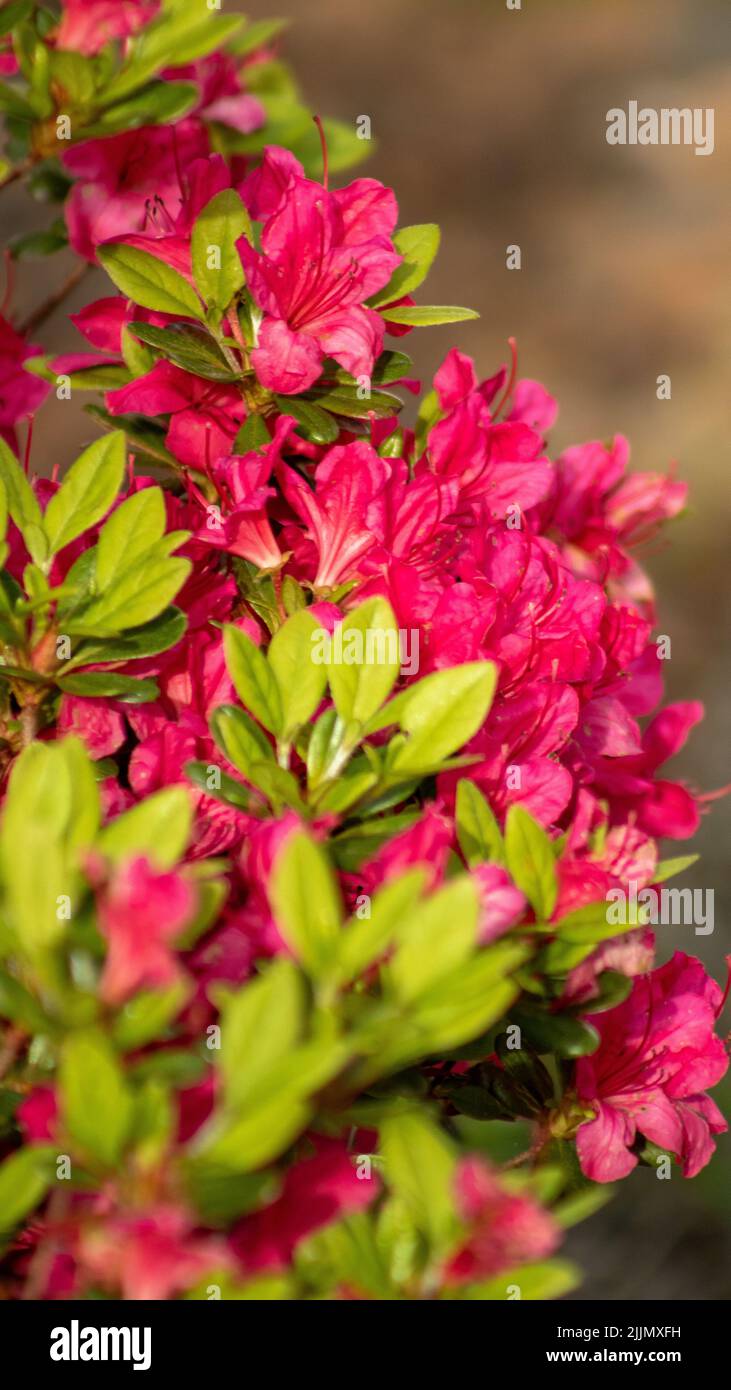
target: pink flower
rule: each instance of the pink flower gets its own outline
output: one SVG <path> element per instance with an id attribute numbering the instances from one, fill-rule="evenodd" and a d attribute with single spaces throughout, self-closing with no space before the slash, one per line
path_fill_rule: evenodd
<path id="1" fill-rule="evenodd" d="M 152 1206 L 143 1213 L 123 1213 L 110 1215 L 97 1225 L 86 1225 L 80 1230 L 75 1253 L 87 1282 L 112 1290 L 119 1289 L 124 1300 L 166 1300 L 189 1288 L 209 1271 L 225 1269 L 233 1265 L 224 1241 L 212 1236 L 194 1234 L 195 1222 L 181 1208 L 170 1204 Z"/>
<path id="2" fill-rule="evenodd" d="M 292 469 L 285 466 L 280 473 L 284 495 L 293 509 L 306 524 L 316 549 L 317 565 L 312 585 L 317 589 L 331 588 L 356 573 L 358 563 L 383 532 L 384 519 L 382 494 L 389 472 L 388 466 L 368 443 L 358 441 L 330 449 L 316 469 L 314 490 Z"/>
<path id="3" fill-rule="evenodd" d="M 244 418 L 244 403 L 235 387 L 203 380 L 165 361 L 159 361 L 149 372 L 122 387 L 106 392 L 106 405 L 112 415 L 139 412 L 146 415 L 166 414 L 171 417 L 166 436 L 166 445 L 183 464 L 205 471 L 219 458 L 229 453 L 232 442 Z"/>
<path id="4" fill-rule="evenodd" d="M 387 284 L 400 259 L 390 240 L 399 212 L 392 192 L 373 180 L 363 178 L 334 193 L 305 178 L 302 168 L 290 157 L 285 161 L 277 150 L 267 150 L 263 161 L 267 167 L 254 188 L 252 206 L 270 208 L 262 236 L 261 253 L 242 240 L 239 246 L 250 290 L 265 316 L 251 361 L 263 386 L 286 395 L 304 391 L 318 379 L 325 356 L 331 356 L 352 375 L 370 374 L 383 342 L 383 319 L 363 302 Z M 275 204 L 276 190 L 282 194 Z"/>
<path id="5" fill-rule="evenodd" d="M 584 1173 L 594 1181 L 607 1182 L 626 1176 L 639 1162 L 632 1149 L 638 1133 L 680 1159 L 684 1176 L 692 1177 L 707 1164 L 715 1148 L 712 1135 L 728 1129 L 722 1114 L 704 1091 L 722 1078 L 728 1068 L 728 1056 L 713 1028 L 723 1003 L 720 989 L 696 959 L 678 951 L 666 965 L 637 979 L 628 998 L 616 1008 L 590 1018 L 601 1039 L 598 1051 L 576 1063 L 576 1090 L 580 1102 L 593 1108 L 596 1116 L 579 1127 L 576 1140 L 579 1159 Z"/>
<path id="6" fill-rule="evenodd" d="M 499 865 L 486 863 L 478 866 L 472 872 L 472 877 L 476 884 L 480 898 L 479 943 L 484 945 L 500 937 L 525 915 L 528 905 L 523 894 L 515 887 L 506 870 Z"/>
<path id="7" fill-rule="evenodd" d="M 156 16 L 160 7 L 160 0 L 63 0 L 63 14 L 56 35 L 56 44 L 58 48 L 77 52 L 89 56 L 95 56 L 110 42 L 116 39 L 124 39 L 138 32 Z"/>
<path id="8" fill-rule="evenodd" d="M 117 1005 L 141 988 L 165 987 L 173 983 L 181 974 L 171 944 L 194 916 L 197 906 L 197 894 L 193 885 L 178 873 L 155 871 L 145 857 L 140 856 L 119 867 L 100 897 L 98 905 L 100 929 L 107 942 L 107 954 L 101 984 L 101 995 L 106 1004 Z"/>
<path id="9" fill-rule="evenodd" d="M 22 364 L 42 351 L 40 347 L 30 345 L 17 333 L 6 319 L 0 315 L 0 435 L 13 450 L 17 452 L 17 439 L 15 427 L 19 420 L 37 410 L 46 397 L 50 388 L 49 384 L 25 371 Z"/>
<path id="10" fill-rule="evenodd" d="M 457 1203 L 460 1216 L 469 1233 L 449 1261 L 444 1272 L 445 1283 L 450 1286 L 490 1279 L 524 1262 L 542 1259 L 551 1254 L 560 1241 L 559 1229 L 549 1213 L 531 1197 L 513 1194 L 505 1190 L 487 1163 L 475 1156 L 460 1159 L 457 1172 Z"/>
<path id="11" fill-rule="evenodd" d="M 375 1172 L 359 1175 L 356 1168 L 357 1158 L 349 1153 L 340 1140 L 311 1136 L 316 1153 L 293 1164 L 286 1173 L 281 1194 L 273 1203 L 239 1222 L 232 1233 L 230 1243 L 236 1255 L 247 1271 L 286 1269 L 298 1243 L 313 1231 L 348 1214 L 365 1208 L 377 1197 L 382 1183 Z"/>
<path id="12" fill-rule="evenodd" d="M 272 531 L 266 505 L 277 496 L 276 490 L 268 485 L 274 468 L 281 463 L 281 453 L 294 421 L 283 415 L 278 419 L 273 439 L 266 449 L 238 456 L 230 455 L 218 458 L 210 471 L 219 495 L 220 506 L 207 508 L 206 521 L 194 531 L 195 540 L 244 558 L 264 570 L 276 569 L 281 565 L 283 557 Z"/>
<path id="13" fill-rule="evenodd" d="M 204 127 L 197 120 L 185 119 L 173 126 L 145 127 L 106 138 L 83 141 L 64 154 L 64 165 L 77 180 L 68 198 L 65 209 L 71 245 L 78 254 L 93 262 L 99 243 L 114 237 L 143 230 L 149 221 L 169 231 L 185 194 L 180 182 L 181 172 L 189 169 L 193 161 L 208 156 L 208 140 Z"/>

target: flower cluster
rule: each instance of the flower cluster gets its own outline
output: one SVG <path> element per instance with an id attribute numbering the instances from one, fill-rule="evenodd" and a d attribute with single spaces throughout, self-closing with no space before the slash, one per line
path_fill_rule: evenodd
<path id="1" fill-rule="evenodd" d="M 411 426 L 400 423 L 403 391 L 421 393 L 400 342 L 419 327 L 474 317 L 470 310 L 414 302 L 439 246 L 436 226 L 401 227 L 395 194 L 372 177 L 329 186 L 364 151 L 346 126 L 310 120 L 274 47 L 279 30 L 152 0 L 66 0 L 57 16 L 31 5 L 10 36 L 9 170 L 64 204 L 44 253 L 66 245 L 107 272 L 111 291 L 71 317 L 92 351 L 49 358 L 6 318 L 0 325 L 1 700 L 0 932 L 0 1209 L 8 1236 L 0 1261 L 4 1297 L 197 1297 L 298 1298 L 457 1298 L 554 1297 L 574 1285 L 575 1270 L 554 1254 L 577 1207 L 577 1155 L 585 1186 L 620 1179 L 661 1151 L 690 1178 L 708 1162 L 725 1121 L 707 1093 L 729 1065 L 714 1027 L 724 1001 L 698 961 L 680 951 L 656 969 L 654 932 L 636 915 L 618 926 L 606 910 L 612 891 L 656 886 L 689 861 L 661 861 L 658 841 L 692 836 L 705 798 L 661 772 L 703 714 L 697 701 L 665 706 L 653 591 L 637 548 L 685 506 L 685 485 L 663 475 L 629 472 L 626 440 L 548 451 L 557 402 L 512 361 L 486 380 L 457 348 L 448 353 Z M 23 426 L 53 390 L 91 390 L 101 434 L 71 467 L 35 479 Z M 495 1127 L 529 1122 L 535 1135 L 525 1159 L 501 1172 L 491 1147 Z M 46 67 L 30 82 L 25 68 L 29 24 Z M 485 1121 L 484 1153 L 471 1149 L 465 1118 Z"/>

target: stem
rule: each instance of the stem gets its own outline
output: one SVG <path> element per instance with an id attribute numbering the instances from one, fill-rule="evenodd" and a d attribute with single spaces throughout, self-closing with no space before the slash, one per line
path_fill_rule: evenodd
<path id="1" fill-rule="evenodd" d="M 15 1061 L 25 1037 L 24 1031 L 18 1027 L 10 1027 L 7 1031 L 2 1049 L 0 1053 L 0 1079 L 2 1079 L 10 1069 Z"/>
<path id="2" fill-rule="evenodd" d="M 21 744 L 23 748 L 29 746 L 34 740 L 38 732 L 39 714 L 39 710 L 37 704 L 25 705 L 20 712 L 19 719 L 21 730 Z"/>
<path id="3" fill-rule="evenodd" d="M 89 263 L 84 262 L 76 267 L 59 288 L 55 291 L 23 321 L 17 331 L 23 336 L 27 336 L 34 332 L 64 301 L 71 292 L 77 287 L 92 268 Z"/>
<path id="4" fill-rule="evenodd" d="M 22 178 L 36 163 L 36 156 L 28 156 L 25 160 L 11 169 L 0 185 L 0 192 Z"/>

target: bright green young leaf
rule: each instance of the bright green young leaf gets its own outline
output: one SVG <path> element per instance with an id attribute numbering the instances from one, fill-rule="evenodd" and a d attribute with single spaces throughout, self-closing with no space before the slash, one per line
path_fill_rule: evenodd
<path id="1" fill-rule="evenodd" d="M 169 65 L 172 55 L 177 66 L 183 66 L 209 54 L 223 45 L 236 34 L 243 24 L 243 16 L 224 16 L 207 10 L 201 11 L 200 4 L 196 1 L 191 5 L 167 4 L 159 17 L 131 41 L 129 58 L 122 70 L 105 88 L 105 98 L 108 103 L 116 103 L 143 85 L 160 69 Z"/>
<path id="2" fill-rule="evenodd" d="M 335 707 L 341 719 L 365 724 L 386 700 L 398 676 L 401 662 L 398 626 L 392 608 L 386 599 L 379 596 L 367 600 L 348 613 L 327 643 L 330 658 L 328 662 L 328 677 Z"/>
<path id="3" fill-rule="evenodd" d="M 469 869 L 485 862 L 505 864 L 505 849 L 502 835 L 496 818 L 487 800 L 477 787 L 467 779 L 463 779 L 458 783 L 456 802 L 456 831 L 459 844 Z"/>
<path id="4" fill-rule="evenodd" d="M 112 636 L 127 629 L 139 627 L 158 617 L 170 604 L 182 587 L 191 571 L 191 562 L 184 558 L 170 558 L 164 553 L 156 554 L 154 548 L 138 558 L 137 564 L 123 571 L 108 590 L 90 601 L 66 623 L 67 630 L 90 636 Z"/>
<path id="5" fill-rule="evenodd" d="M 253 769 L 258 764 L 273 761 L 274 755 L 271 747 L 263 732 L 247 713 L 234 706 L 222 705 L 215 710 L 210 721 L 211 731 L 216 742 L 230 763 L 240 771 L 250 781 L 254 782 Z"/>
<path id="6" fill-rule="evenodd" d="M 320 625 L 308 610 L 301 609 L 290 616 L 274 635 L 268 650 L 268 661 L 277 681 L 282 709 L 282 731 L 285 738 L 291 738 L 299 727 L 307 723 L 323 698 L 327 677 L 326 665 L 317 662 L 318 639 L 323 635 Z"/>
<path id="7" fill-rule="evenodd" d="M 224 1080 L 226 1100 L 234 1106 L 256 1102 L 266 1093 L 268 1078 L 275 1063 L 288 1056 L 299 1042 L 303 1029 L 305 1000 L 302 977 L 293 962 L 284 957 L 267 967 L 263 974 L 243 987 L 224 1002 L 221 1015 L 222 1043 L 220 1065 Z"/>
<path id="8" fill-rule="evenodd" d="M 189 112 L 199 99 L 199 88 L 192 82 L 159 81 L 136 93 L 128 99 L 108 107 L 91 126 L 85 126 L 84 133 L 86 139 L 107 136 L 117 132 L 135 129 L 144 125 L 158 125 L 171 124 Z"/>
<path id="9" fill-rule="evenodd" d="M 109 588 L 119 574 L 133 565 L 135 561 L 161 539 L 165 530 L 165 507 L 162 489 L 158 487 L 148 487 L 134 494 L 116 508 L 102 529 L 99 537 L 95 574 L 97 590 L 102 593 Z"/>
<path id="10" fill-rule="evenodd" d="M 472 309 L 453 306 L 400 305 L 379 311 L 387 321 L 399 324 L 422 327 L 447 324 L 479 318 L 479 314 Z"/>
<path id="11" fill-rule="evenodd" d="M 397 949 L 385 972 L 388 983 L 401 1002 L 409 1004 L 463 963 L 476 948 L 479 902 L 476 886 L 469 877 L 463 876 L 454 880 L 420 904 L 401 921 L 396 933 Z"/>
<path id="12" fill-rule="evenodd" d="M 110 1168 L 118 1164 L 132 1121 L 133 1101 L 120 1064 L 108 1041 L 100 1030 L 90 1029 L 70 1035 L 64 1040 L 59 1073 L 60 1107 L 63 1127 L 82 1153 Z"/>
<path id="13" fill-rule="evenodd" d="M 482 725 L 489 710 L 496 683 L 496 668 L 491 662 L 471 662 L 446 670 L 434 672 L 410 687 L 399 709 L 399 721 L 402 729 L 409 737 L 394 759 L 393 768 L 399 772 L 416 772 L 439 763 L 467 743 Z"/>
<path id="14" fill-rule="evenodd" d="M 428 274 L 439 248 L 441 233 L 437 224 L 421 224 L 400 229 L 394 237 L 395 248 L 403 258 L 402 264 L 397 267 L 387 287 L 371 301 L 374 307 L 391 303 L 413 292 L 424 280 Z"/>
<path id="15" fill-rule="evenodd" d="M 342 917 L 342 906 L 336 878 L 323 848 L 303 832 L 293 832 L 285 841 L 276 858 L 270 884 L 270 898 L 277 926 L 295 956 L 312 976 L 317 978 L 330 970 L 336 955 Z"/>
<path id="16" fill-rule="evenodd" d="M 166 988 L 140 992 L 127 1002 L 115 1015 L 113 1030 L 114 1043 L 122 1051 L 132 1051 L 155 1039 L 159 1039 L 183 1007 L 189 992 L 188 987 L 183 981 L 176 981 Z"/>
<path id="17" fill-rule="evenodd" d="M 40 1204 L 55 1178 L 56 1168 L 56 1147 L 50 1144 L 35 1144 L 15 1151 L 0 1164 L 0 1233 L 7 1235 Z"/>
<path id="18" fill-rule="evenodd" d="M 243 235 L 251 241 L 252 233 L 250 217 L 238 193 L 233 188 L 222 190 L 214 196 L 202 210 L 193 226 L 191 248 L 193 272 L 197 288 L 205 303 L 223 312 L 244 284 L 244 272 L 236 243 Z"/>
<path id="19" fill-rule="evenodd" d="M 401 922 L 411 909 L 415 909 L 426 883 L 426 871 L 419 867 L 410 870 L 381 888 L 373 898 L 369 917 L 360 919 L 356 916 L 345 927 L 341 936 L 338 952 L 338 975 L 343 983 L 354 980 L 382 956 L 392 942 Z"/>
<path id="20" fill-rule="evenodd" d="M 552 916 L 558 896 L 558 882 L 555 859 L 551 841 L 546 832 L 521 805 L 515 804 L 508 809 L 505 830 L 505 843 L 507 867 L 516 885 L 525 894 L 534 910 L 539 921 L 548 921 Z"/>
<path id="21" fill-rule="evenodd" d="M 86 530 L 97 524 L 108 511 L 117 496 L 123 480 L 126 460 L 126 444 L 124 432 L 120 430 L 98 439 L 84 451 L 71 467 L 58 490 L 49 501 L 44 517 L 44 525 L 51 554 L 55 554 Z"/>
<path id="22" fill-rule="evenodd" d="M 456 1178 L 457 1152 L 451 1141 L 424 1112 L 412 1111 L 385 1119 L 380 1125 L 380 1142 L 390 1189 L 403 1199 L 416 1225 L 428 1239 L 435 1253 L 442 1251 L 456 1236 L 458 1229 L 455 1183 Z"/>
<path id="23" fill-rule="evenodd" d="M 697 862 L 699 854 L 693 854 L 662 860 L 658 863 L 653 876 L 653 883 L 661 883 L 683 872 Z"/>
<path id="24" fill-rule="evenodd" d="M 120 815 L 102 830 L 97 843 L 100 852 L 115 863 L 144 853 L 161 869 L 171 869 L 182 856 L 188 843 L 192 824 L 192 809 L 189 790 L 182 786 L 171 786 L 156 792 Z"/>
<path id="25" fill-rule="evenodd" d="M 479 1284 L 466 1285 L 459 1295 L 460 1300 L 475 1301 L 505 1301 L 509 1296 L 514 1297 L 510 1290 L 519 1289 L 521 1301 L 545 1301 L 558 1299 L 578 1286 L 581 1281 L 581 1274 L 577 1267 L 568 1261 L 556 1259 L 548 1261 L 518 1265 L 489 1280 Z"/>
<path id="26" fill-rule="evenodd" d="M 4 440 L 0 436 L 0 479 L 4 485 L 9 513 L 21 532 L 25 541 L 32 559 L 38 564 L 42 564 L 47 555 L 47 544 L 43 527 L 42 513 L 34 492 L 14 454 Z"/>
<path id="27" fill-rule="evenodd" d="M 224 628 L 224 649 L 227 668 L 237 693 L 243 704 L 263 726 L 276 736 L 282 729 L 282 704 L 277 679 L 271 666 L 265 655 L 242 629 L 230 624 Z"/>
<path id="28" fill-rule="evenodd" d="M 199 319 L 205 318 L 199 297 L 184 277 L 160 259 L 145 251 L 121 243 L 99 247 L 98 256 L 104 268 L 117 287 L 136 304 L 155 311 Z"/>

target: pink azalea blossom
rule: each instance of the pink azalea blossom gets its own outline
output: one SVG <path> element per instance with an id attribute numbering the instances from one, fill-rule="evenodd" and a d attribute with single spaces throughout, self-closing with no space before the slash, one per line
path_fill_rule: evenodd
<path id="1" fill-rule="evenodd" d="M 218 1271 L 233 1267 L 233 1262 L 223 1240 L 210 1235 L 197 1235 L 193 1218 L 180 1207 L 169 1204 L 152 1205 L 141 1213 L 113 1213 L 100 1222 L 82 1226 L 74 1253 L 84 1282 L 110 1290 L 119 1290 L 122 1299 L 138 1301 L 168 1299 L 188 1289 L 210 1271 Z"/>
<path id="2" fill-rule="evenodd" d="M 155 18 L 160 8 L 160 0 L 63 0 L 61 22 L 56 32 L 56 47 L 91 56 L 97 55 L 108 43 L 116 39 L 125 39 L 135 34 Z"/>
<path id="3" fill-rule="evenodd" d="M 340 1140 L 312 1136 L 315 1153 L 296 1162 L 287 1170 L 281 1193 L 275 1201 L 261 1210 L 243 1218 L 231 1234 L 230 1245 L 246 1271 L 274 1270 L 286 1268 L 298 1243 L 313 1231 L 350 1213 L 364 1209 L 374 1201 L 382 1185 L 375 1169 L 366 1175 L 356 1172 L 357 1159 Z"/>
<path id="4" fill-rule="evenodd" d="M 45 399 L 50 389 L 49 384 L 25 371 L 22 364 L 42 351 L 40 347 L 28 345 L 24 338 L 15 331 L 7 319 L 0 315 L 0 435 L 13 450 L 17 452 L 17 437 L 15 427 L 20 420 L 36 411 Z"/>
<path id="5" fill-rule="evenodd" d="M 722 1003 L 722 992 L 697 959 L 677 951 L 669 962 L 649 974 L 638 977 L 627 1000 L 615 1008 L 590 1018 L 601 1037 L 597 1052 L 579 1060 L 576 1069 L 576 1090 L 580 1102 L 594 1110 L 594 1118 L 580 1126 L 577 1136 L 577 1150 L 583 1171 L 594 1181 L 607 1182 L 626 1176 L 639 1162 L 632 1148 L 638 1133 L 680 1159 L 684 1176 L 691 1177 L 707 1164 L 715 1148 L 712 1135 L 728 1129 L 722 1114 L 704 1091 L 724 1077 L 729 1060 L 721 1040 L 713 1032 Z"/>
<path id="6" fill-rule="evenodd" d="M 372 179 L 361 179 L 334 193 L 305 178 L 303 170 L 291 157 L 285 161 L 277 151 L 265 151 L 264 165 L 270 165 L 255 187 L 253 208 L 269 207 L 259 253 L 246 240 L 238 243 L 250 290 L 265 315 L 252 361 L 260 382 L 269 389 L 286 394 L 303 392 L 319 378 L 325 356 L 331 356 L 352 375 L 370 374 L 383 342 L 383 319 L 363 302 L 386 284 L 401 259 L 390 240 L 398 215 L 393 193 Z M 282 189 L 276 204 L 272 189 Z"/>
<path id="7" fill-rule="evenodd" d="M 306 525 L 315 548 L 317 563 L 312 582 L 316 589 L 332 588 L 357 572 L 358 563 L 383 532 L 384 518 L 383 489 L 389 474 L 388 464 L 365 442 L 358 441 L 331 449 L 314 472 L 314 490 L 292 469 L 285 467 L 280 471 L 283 492 L 291 507 Z"/>
<path id="8" fill-rule="evenodd" d="M 476 1157 L 466 1157 L 459 1161 L 456 1180 L 457 1207 L 468 1234 L 446 1264 L 444 1275 L 446 1285 L 458 1285 L 492 1279 L 522 1263 L 545 1258 L 554 1251 L 560 1240 L 559 1229 L 549 1213 L 531 1197 L 508 1192 L 485 1161 Z"/>
<path id="9" fill-rule="evenodd" d="M 179 978 L 180 971 L 172 944 L 195 914 L 198 895 L 192 883 L 176 872 L 156 872 L 145 857 L 140 856 L 117 869 L 98 901 L 100 928 L 107 943 L 107 953 L 101 984 L 101 996 L 107 1004 L 118 1004 L 141 988 L 166 987 Z"/>

